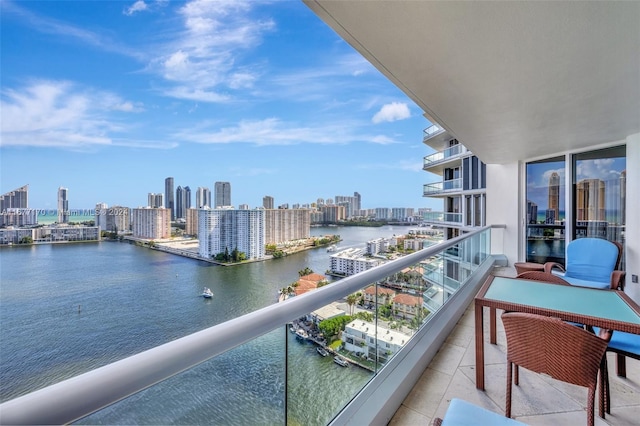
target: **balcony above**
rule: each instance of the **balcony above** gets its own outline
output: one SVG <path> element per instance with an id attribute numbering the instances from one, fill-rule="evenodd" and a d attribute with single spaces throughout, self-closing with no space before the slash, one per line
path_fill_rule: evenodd
<path id="1" fill-rule="evenodd" d="M 423 196 L 428 197 L 436 197 L 440 196 L 451 195 L 462 191 L 462 179 L 458 178 L 434 183 L 425 184 L 423 190 Z"/>
<path id="2" fill-rule="evenodd" d="M 446 148 L 450 140 L 456 138 L 445 129 L 437 124 L 432 124 L 432 125 L 423 130 L 423 143 L 429 146 L 435 150 L 440 151 Z"/>
<path id="3" fill-rule="evenodd" d="M 462 226 L 462 213 L 446 212 L 431 211 L 427 212 L 423 215 L 423 221 L 429 224 L 440 226 Z"/>
<path id="4" fill-rule="evenodd" d="M 462 144 L 458 144 L 424 157 L 423 170 L 440 175 L 442 175 L 444 167 L 451 167 L 455 163 L 459 163 L 464 154 L 469 153 L 469 152 Z"/>

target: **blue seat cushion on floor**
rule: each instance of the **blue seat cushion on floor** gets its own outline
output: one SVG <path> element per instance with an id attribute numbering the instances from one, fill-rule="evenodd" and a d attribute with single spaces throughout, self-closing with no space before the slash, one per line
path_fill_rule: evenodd
<path id="1" fill-rule="evenodd" d="M 453 398 L 450 403 L 446 413 L 443 419 L 442 426 L 496 426 L 526 426 L 526 424 L 480 407 L 460 399 Z"/>

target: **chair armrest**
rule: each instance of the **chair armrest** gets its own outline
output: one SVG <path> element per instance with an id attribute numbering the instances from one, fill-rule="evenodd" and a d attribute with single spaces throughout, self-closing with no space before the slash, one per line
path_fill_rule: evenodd
<path id="1" fill-rule="evenodd" d="M 545 263 L 544 264 L 544 272 L 548 273 L 552 273 L 551 272 L 553 268 L 557 268 L 561 270 L 563 272 L 565 272 L 565 270 L 564 266 L 558 263 L 554 262 L 547 262 Z"/>
<path id="2" fill-rule="evenodd" d="M 626 271 L 614 270 L 611 275 L 611 280 L 610 285 L 611 289 L 615 289 L 623 291 L 624 289 L 625 283 Z"/>

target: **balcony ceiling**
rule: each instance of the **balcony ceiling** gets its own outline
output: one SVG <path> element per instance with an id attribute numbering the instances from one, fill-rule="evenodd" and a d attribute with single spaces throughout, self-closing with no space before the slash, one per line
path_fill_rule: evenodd
<path id="1" fill-rule="evenodd" d="M 548 155 L 624 139 L 629 135 L 640 132 L 640 2 L 597 2 L 575 1 L 549 2 L 357 1 L 303 0 L 313 11 L 412 99 L 423 110 L 430 121 L 440 124 L 486 163 L 502 163 Z"/>

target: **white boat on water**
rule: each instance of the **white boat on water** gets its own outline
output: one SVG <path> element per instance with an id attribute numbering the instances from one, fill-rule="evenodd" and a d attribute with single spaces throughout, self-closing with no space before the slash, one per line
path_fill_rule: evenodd
<path id="1" fill-rule="evenodd" d="M 211 298 L 213 297 L 213 293 L 208 287 L 204 287 L 204 289 L 202 295 L 205 298 Z"/>
<path id="2" fill-rule="evenodd" d="M 339 365 L 343 367 L 348 367 L 349 365 L 348 361 L 346 361 L 343 357 L 339 356 L 335 356 L 334 358 L 334 362 Z"/>
<path id="3" fill-rule="evenodd" d="M 337 246 L 334 244 L 332 245 L 331 245 L 327 248 L 327 252 L 333 252 L 337 250 Z"/>
<path id="4" fill-rule="evenodd" d="M 296 339 L 303 341 L 307 340 L 308 336 L 308 334 L 304 329 L 300 328 L 295 332 L 296 336 Z"/>
<path id="5" fill-rule="evenodd" d="M 329 355 L 328 351 L 326 351 L 323 347 L 319 346 L 317 347 L 317 351 L 321 356 L 325 357 Z"/>

